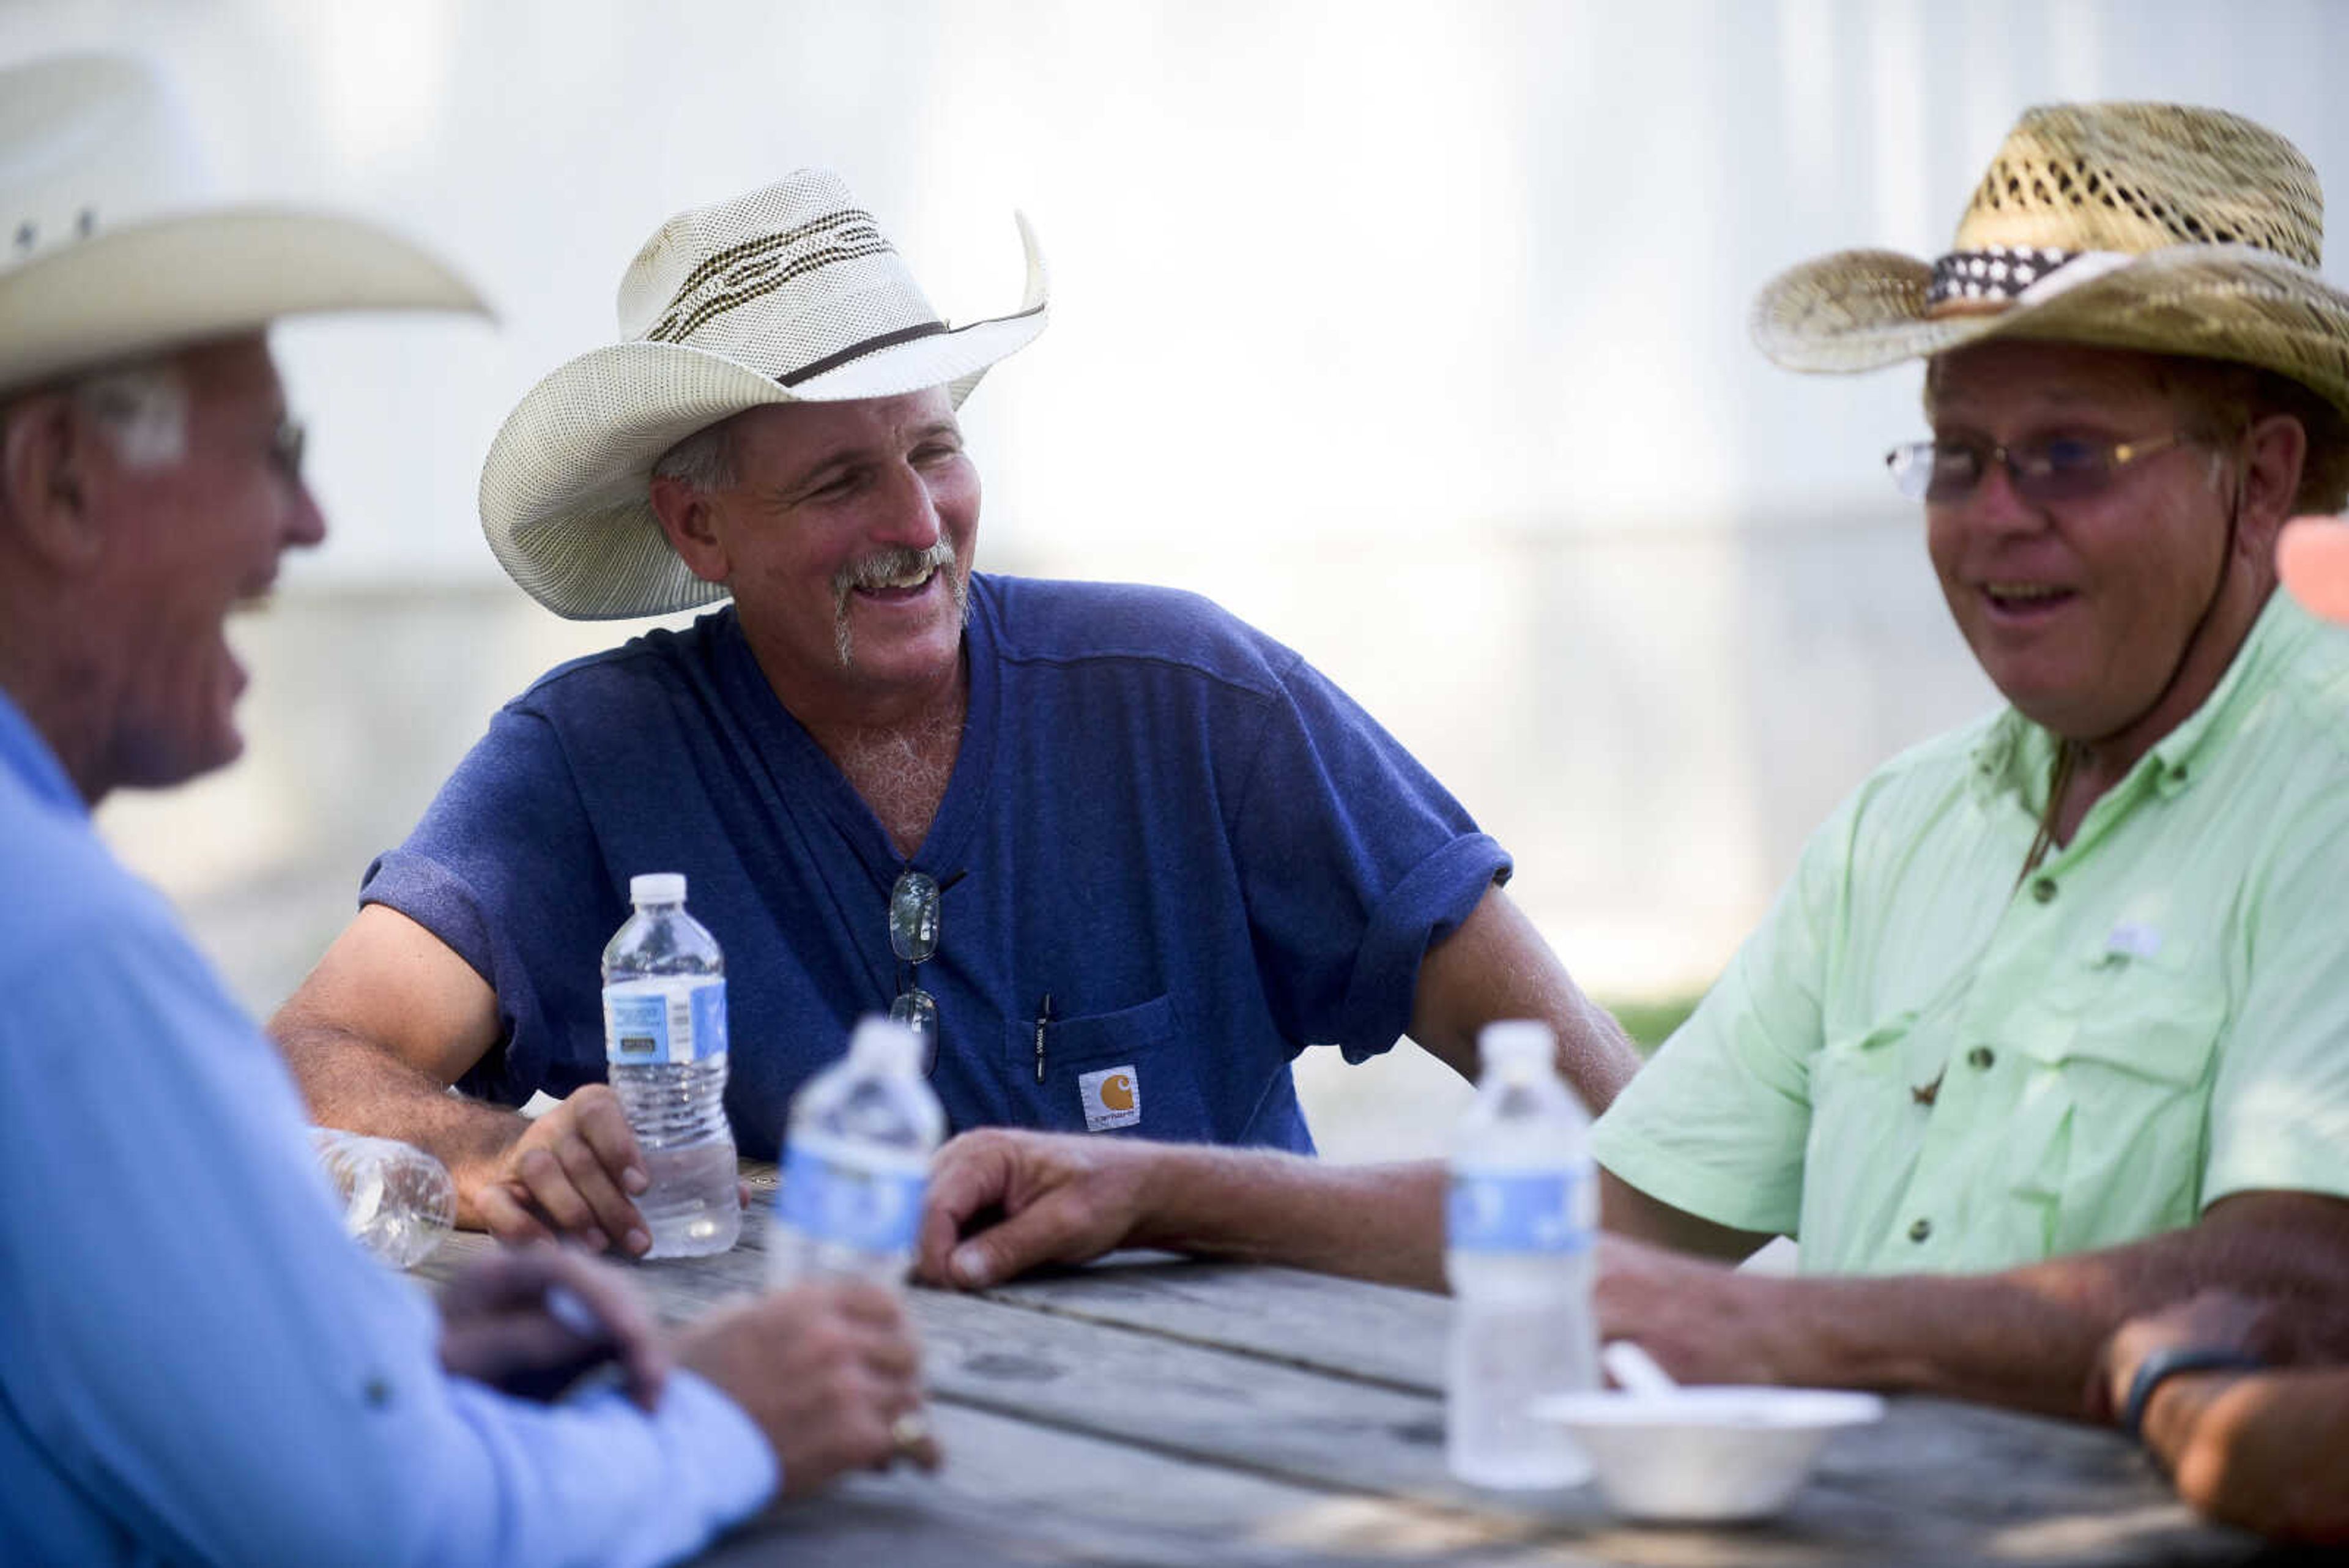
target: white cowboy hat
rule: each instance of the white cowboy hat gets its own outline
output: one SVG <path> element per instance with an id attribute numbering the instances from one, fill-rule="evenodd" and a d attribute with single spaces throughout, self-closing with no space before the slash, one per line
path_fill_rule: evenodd
<path id="1" fill-rule="evenodd" d="M 406 307 L 487 311 L 473 289 L 439 260 L 374 225 L 327 213 L 214 203 L 195 156 L 200 141 L 177 98 L 143 61 L 122 56 L 85 55 L 47 57 L 0 69 L 0 391 L 30 386 L 73 370 L 258 328 L 285 315 L 349 308 Z"/>
<path id="2" fill-rule="evenodd" d="M 2156 103 L 2047 106 L 2026 112 L 1996 155 L 1961 221 L 1952 250 L 1931 263 L 1885 251 L 1845 251 L 1793 268 L 1764 286 L 1751 320 L 1756 344 L 1778 364 L 1804 371 L 1863 371 L 1997 335 L 2220 359 L 2270 369 L 2300 382 L 2349 413 L 2349 297 L 2320 278 L 2323 204 L 2314 170 L 2288 140 L 2245 119 L 2220 111 Z"/>
<path id="3" fill-rule="evenodd" d="M 585 353 L 548 375 L 522 400 L 493 441 L 481 476 L 480 504 L 485 536 L 499 562 L 526 592 L 557 614 L 582 620 L 662 614 L 722 598 L 727 589 L 692 576 L 668 545 L 649 503 L 649 472 L 663 453 L 690 434 L 757 405 L 890 397 L 945 384 L 958 406 L 988 366 L 1034 340 L 1049 317 L 1045 269 L 1027 220 L 1015 214 L 1026 254 L 1026 294 L 1017 314 L 950 327 L 937 317 L 898 254 L 837 174 L 812 168 L 735 200 L 678 214 L 650 237 L 623 276 L 617 298 L 620 342 Z"/>

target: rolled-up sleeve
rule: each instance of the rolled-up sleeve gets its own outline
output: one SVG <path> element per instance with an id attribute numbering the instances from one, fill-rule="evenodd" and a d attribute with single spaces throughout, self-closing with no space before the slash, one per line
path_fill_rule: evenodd
<path id="1" fill-rule="evenodd" d="M 625 912 L 602 877 L 603 856 L 560 741 L 547 720 L 516 704 L 495 714 L 489 730 L 445 784 L 408 840 L 367 867 L 358 899 L 392 908 L 429 930 L 482 976 L 497 997 L 502 1045 L 460 1080 L 465 1091 L 517 1105 L 543 1087 L 561 1097 L 577 1085 L 560 1071 L 581 1058 L 601 1064 L 600 1036 L 584 1050 L 560 1035 L 554 1018 L 601 1017 L 590 995 L 598 980 L 594 960 Z"/>
<path id="2" fill-rule="evenodd" d="M 1399 742 L 1325 677 L 1299 659 L 1282 672 L 1279 695 L 1270 698 L 1232 831 L 1268 1000 L 1283 1032 L 1294 1039 L 1340 1045 L 1356 1062 L 1390 1048 L 1409 1026 L 1424 952 L 1463 922 L 1489 888 L 1512 872 L 1508 856 Z"/>

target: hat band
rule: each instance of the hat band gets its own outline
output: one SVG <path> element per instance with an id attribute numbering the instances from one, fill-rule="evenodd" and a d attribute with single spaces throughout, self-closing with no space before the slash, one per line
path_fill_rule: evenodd
<path id="1" fill-rule="evenodd" d="M 1973 302 L 1999 304 L 2012 301 L 2033 285 L 2086 253 L 2052 248 L 1992 246 L 1955 252 L 1942 255 L 1933 265 L 1926 298 L 1927 308 Z"/>
<path id="2" fill-rule="evenodd" d="M 934 320 L 867 338 L 796 369 L 778 375 L 774 379 L 786 388 L 795 386 L 864 356 L 907 342 L 946 333 L 948 329 L 943 322 Z"/>
<path id="3" fill-rule="evenodd" d="M 869 337 L 811 363 L 774 377 L 779 386 L 794 387 L 857 358 L 902 344 L 938 335 L 1021 319 L 1040 314 L 1046 306 L 1040 302 L 1009 315 L 968 323 L 960 328 L 949 328 L 945 323 L 934 320 Z"/>

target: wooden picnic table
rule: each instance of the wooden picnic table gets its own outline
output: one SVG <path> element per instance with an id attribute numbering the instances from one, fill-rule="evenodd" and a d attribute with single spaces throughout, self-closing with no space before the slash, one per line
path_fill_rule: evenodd
<path id="1" fill-rule="evenodd" d="M 1883 1424 L 1837 1435 L 1809 1484 L 1777 1521 L 1746 1527 L 1654 1529 L 1613 1521 L 1593 1487 L 1534 1495 L 1485 1493 L 1452 1481 L 1444 1469 L 1442 1368 L 1449 1303 L 1443 1297 L 1276 1268 L 1128 1253 L 1092 1266 L 972 1294 L 911 1290 L 944 1469 L 850 1477 L 821 1497 L 777 1504 L 697 1560 L 714 1568 L 760 1564 L 2046 1564 L 2240 1563 L 2261 1554 L 2251 1537 L 2196 1521 L 2131 1445 L 2106 1431 L 1926 1398 L 1896 1397 Z M 738 1247 L 718 1257 L 636 1264 L 630 1269 L 666 1321 L 678 1322 L 765 1283 L 764 1238 L 774 1168 L 745 1161 L 755 1199 Z M 418 1272 L 441 1281 L 490 1241 L 460 1234 Z"/>

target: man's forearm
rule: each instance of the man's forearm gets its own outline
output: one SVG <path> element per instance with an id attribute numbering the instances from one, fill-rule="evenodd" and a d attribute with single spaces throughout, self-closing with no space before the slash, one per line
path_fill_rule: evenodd
<path id="1" fill-rule="evenodd" d="M 1643 1339 L 1679 1371 L 1707 1380 L 1754 1379 L 1923 1392 L 2080 1418 L 2104 1414 L 2090 1393 L 2100 1346 L 2123 1322 L 2215 1286 L 2253 1293 L 2308 1296 L 2349 1290 L 2349 1204 L 2302 1194 L 2249 1194 L 2220 1205 L 2199 1224 L 2127 1246 L 2061 1258 L 1995 1274 L 1819 1279 L 1735 1274 L 1643 1249 L 1610 1253 L 1601 1284 L 1601 1316 L 1608 1332 Z"/>
<path id="2" fill-rule="evenodd" d="M 1557 1036 L 1559 1071 L 1593 1115 L 1604 1110 L 1640 1067 L 1640 1054 L 1616 1019 L 1584 994 L 1523 912 L 1496 886 L 1490 888 L 1462 925 L 1429 950 L 1421 965 L 1410 1034 L 1415 1042 L 1473 1082 L 1477 1075 L 1476 1034 L 1484 1024 L 1498 1019 L 1537 1019 L 1549 1023 Z"/>
<path id="3" fill-rule="evenodd" d="M 1739 1276 L 1756 1298 L 1748 1302 L 1760 1322 L 1764 1360 L 1773 1381 L 1926 1393 L 2077 1418 L 2089 1414 L 2086 1393 L 2096 1352 L 2127 1308 L 2043 1293 L 2009 1276 L 1925 1276 L 1826 1279 Z"/>
<path id="4" fill-rule="evenodd" d="M 1164 1145 L 1148 1178 L 1149 1198 L 1130 1244 L 1299 1267 L 1427 1290 L 1442 1290 L 1445 1173 L 1437 1161 L 1373 1166 L 1335 1166 L 1283 1152 Z"/>
<path id="5" fill-rule="evenodd" d="M 531 1123 L 513 1110 L 452 1094 L 428 1074 L 347 1031 L 310 1025 L 287 1028 L 275 1038 L 304 1094 L 314 1123 L 401 1140 L 430 1152 L 450 1169 L 459 1192 L 458 1223 L 472 1229 L 484 1224 L 470 1195 L 486 1179 Z"/>

